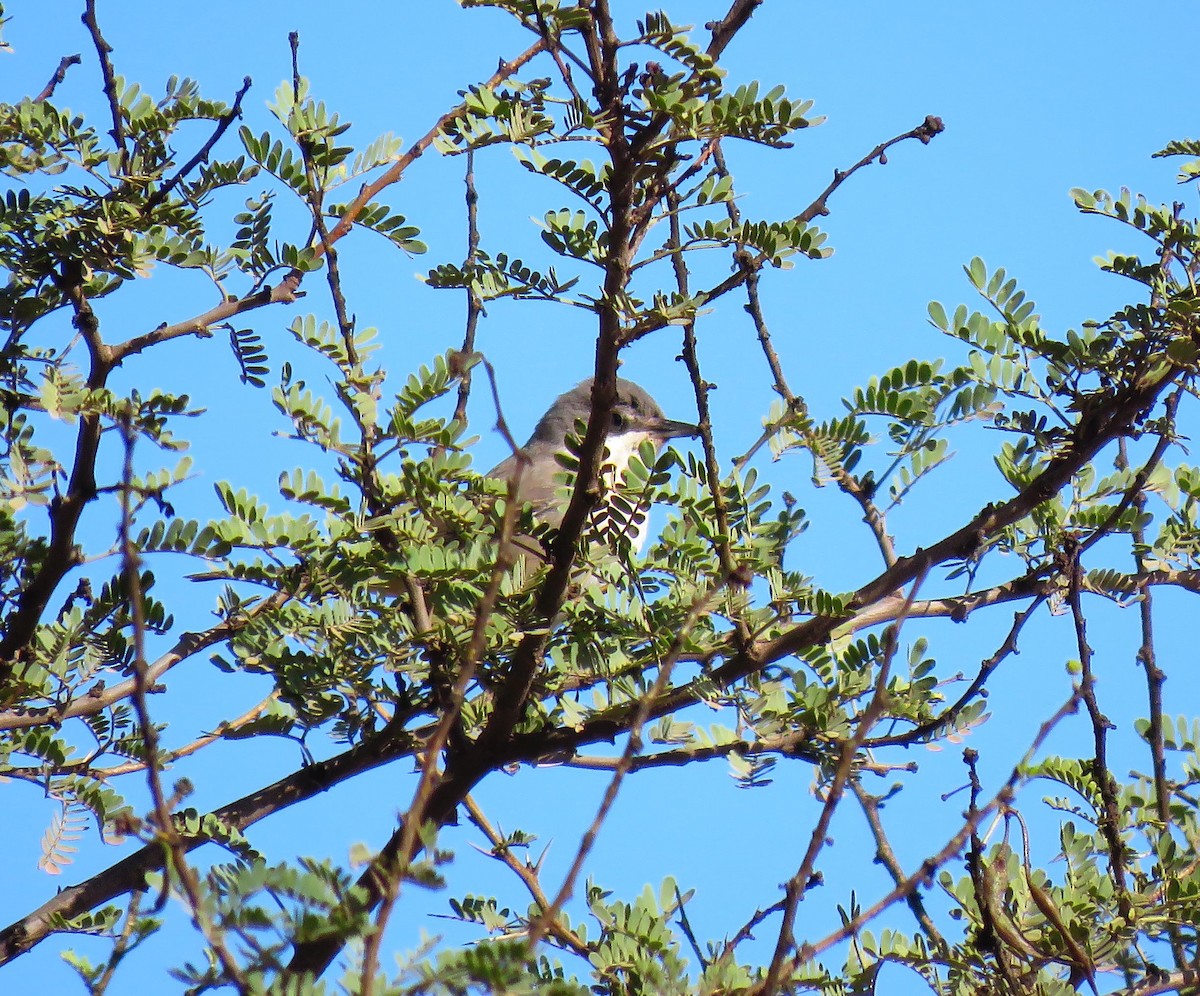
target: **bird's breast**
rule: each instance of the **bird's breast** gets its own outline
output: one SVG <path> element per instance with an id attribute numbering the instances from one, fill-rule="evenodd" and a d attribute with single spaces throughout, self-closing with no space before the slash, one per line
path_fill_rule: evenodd
<path id="1" fill-rule="evenodd" d="M 631 458 L 639 449 L 642 444 L 651 439 L 650 434 L 643 432 L 629 432 L 609 437 L 606 443 L 608 454 L 605 458 L 602 468 L 602 475 L 606 475 L 611 485 L 623 480 Z M 647 538 L 649 521 L 647 514 L 640 522 L 631 525 L 628 531 L 634 552 L 640 554 Z"/>

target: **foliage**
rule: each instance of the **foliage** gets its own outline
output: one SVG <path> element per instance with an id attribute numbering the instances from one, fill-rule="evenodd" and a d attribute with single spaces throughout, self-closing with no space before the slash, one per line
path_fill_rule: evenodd
<path id="1" fill-rule="evenodd" d="M 191 991 L 325 992 L 324 970 L 347 949 L 346 992 L 871 992 L 884 963 L 907 965 L 939 993 L 1048 992 L 1187 979 L 1196 955 L 1198 721 L 1165 718 L 1152 637 L 1151 588 L 1200 585 L 1200 470 L 1174 460 L 1195 388 L 1200 233 L 1180 208 L 1121 193 L 1075 191 L 1078 209 L 1126 225 L 1148 240 L 1144 256 L 1108 255 L 1101 269 L 1132 281 L 1135 299 L 1111 315 L 1061 333 L 1043 326 L 1034 301 L 1005 270 L 971 259 L 965 277 L 982 304 L 928 308 L 951 359 L 911 359 L 846 392 L 841 411 L 819 413 L 791 389 L 765 336 L 778 402 L 764 413 L 761 442 L 721 473 L 695 343 L 708 304 L 737 292 L 760 324 L 759 275 L 828 257 L 826 193 L 794 217 L 747 219 L 722 151 L 742 143 L 783 150 L 821 120 L 781 87 L 728 82 L 719 57 L 754 5 L 735 2 L 705 43 L 663 13 L 649 13 L 622 39 L 604 1 L 494 0 L 537 38 L 531 51 L 475 86 L 407 153 L 391 134 L 355 148 L 348 123 L 316 97 L 299 70 L 274 93 L 271 127 L 233 126 L 242 103 L 209 100 L 186 78 L 152 94 L 116 75 L 89 5 L 111 121 L 88 122 L 43 95 L 0 106 L 0 169 L 15 182 L 0 201 L 3 408 L 0 412 L 0 774 L 41 788 L 54 805 L 41 867 L 59 874 L 81 847 L 141 846 L 0 934 L 0 960 L 16 958 L 54 932 L 107 938 L 106 963 L 67 954 L 88 991 L 103 992 L 129 950 L 155 941 L 168 893 L 182 898 L 203 951 L 176 959 L 176 978 Z M 724 758 L 740 787 L 761 789 L 784 763 L 809 765 L 820 817 L 785 889 L 702 945 L 687 913 L 701 899 L 669 879 L 631 899 L 610 894 L 593 874 L 575 905 L 548 893 L 527 832 L 494 830 L 470 792 L 515 765 L 557 762 L 612 769 L 614 793 L 627 773 Z M 501 146 L 540 182 L 542 259 L 526 259 L 472 227 L 466 257 L 430 264 L 422 292 L 464 292 L 470 309 L 466 338 L 438 342 L 421 368 L 399 376 L 374 328 L 359 327 L 346 303 L 336 245 L 358 226 L 385 237 L 379 250 L 425 253 L 418 226 L 380 198 L 427 147 L 479 169 Z M 491 371 L 473 337 L 487 304 L 508 298 L 582 308 L 596 323 L 596 385 L 591 418 L 562 458 L 562 522 L 552 527 L 473 466 L 465 408 L 449 409 Z M 960 743 L 988 718 L 987 683 L 1036 613 L 1070 614 L 1072 694 L 998 791 L 985 794 L 969 748 L 970 799 L 953 832 L 911 870 L 893 859 L 879 810 L 908 783 L 872 795 L 871 777 L 911 773 L 906 748 Z M 186 396 L 110 378 L 178 339 L 221 334 L 234 353 L 230 390 L 269 389 L 279 426 L 300 448 L 301 464 L 278 467 L 278 494 L 261 496 L 239 481 L 215 482 L 215 506 L 195 497 L 186 439 L 209 417 Z M 350 870 L 305 855 L 270 864 L 253 846 L 253 823 L 385 763 L 421 771 L 394 836 Z M 701 456 L 643 446 L 620 479 L 603 469 L 620 352 L 640 338 L 679 331 L 701 414 Z M 1148 707 L 1139 729 L 1147 772 L 1120 777 L 1108 759 L 1083 610 L 1095 598 L 1138 607 Z M 438 834 L 463 808 L 531 901 L 454 892 L 447 916 L 479 942 L 457 946 L 425 939 L 389 973 L 383 930 L 401 897 L 459 886 Z M 793 566 L 808 516 L 754 461 L 760 449 L 842 492 L 860 513 L 881 556 L 854 591 L 829 591 Z M 841 918 L 802 943 L 792 925 L 820 867 L 830 818 L 849 795 L 864 809 L 895 889 L 878 903 L 840 896 Z M 987 440 L 1008 492 L 904 556 L 886 516 L 938 486 L 958 439 Z M 294 740 L 306 763 L 256 792 L 207 812 L 185 805 L 189 784 L 164 785 L 167 769 L 213 743 L 244 752 L 261 736 Z M 214 689 L 270 684 L 259 706 L 186 743 L 152 716 L 174 667 L 207 655 Z M 212 309 L 115 339 L 93 306 L 132 289 L 157 265 L 215 288 Z M 921 626 L 937 617 L 963 622 L 1005 603 L 1018 609 L 1012 629 L 969 681 L 935 658 Z M 1045 752 L 1054 723 L 1075 708 L 1087 713 L 1096 745 L 1088 757 Z M 291 317 L 289 342 L 262 326 L 322 279 L 330 305 Z M 1030 810 L 1057 818 L 1058 865 L 1035 864 Z M 630 542 L 653 503 L 669 509 L 668 522 L 644 556 Z M 182 558 L 194 583 L 162 593 L 154 574 Z M 543 547 L 545 563 L 506 554 L 514 532 Z M 942 128 L 933 117 L 873 152 L 913 139 L 928 144 Z M 1159 155 L 1190 156 L 1180 179 L 1195 179 L 1196 142 L 1174 142 Z M 1033 781 L 1063 793 L 1039 807 L 1015 791 Z M 951 915 L 934 919 L 923 897 L 936 886 Z M 779 938 L 765 956 L 748 942 L 756 929 Z M 198 872 L 194 850 L 228 856 Z M 716 272 L 699 260 L 715 251 L 733 266 Z M 217 618 L 198 626 L 199 601 Z"/>

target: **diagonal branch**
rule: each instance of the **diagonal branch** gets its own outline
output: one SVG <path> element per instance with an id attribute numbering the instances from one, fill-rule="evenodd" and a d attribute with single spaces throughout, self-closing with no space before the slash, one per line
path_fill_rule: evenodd
<path id="1" fill-rule="evenodd" d="M 721 56 L 724 50 L 740 29 L 744 26 L 764 0 L 735 0 L 721 21 L 709 22 L 704 26 L 711 31 L 711 39 L 706 51 L 709 56 L 715 60 Z"/>
<path id="2" fill-rule="evenodd" d="M 370 184 L 364 184 L 359 193 L 348 205 L 336 225 L 330 230 L 328 241 L 334 243 L 349 232 L 356 218 L 372 199 L 385 188 L 399 181 L 410 165 L 423 155 L 446 125 L 463 113 L 466 104 L 460 104 L 445 114 L 386 171 Z M 540 39 L 511 61 L 501 61 L 496 71 L 482 86 L 492 88 L 511 76 L 545 49 L 545 42 Z"/>
<path id="3" fill-rule="evenodd" d="M 164 201 L 174 188 L 202 162 L 207 162 L 212 150 L 231 124 L 241 116 L 241 104 L 251 85 L 251 78 L 247 75 L 235 96 L 234 102 L 228 111 L 218 119 L 217 125 L 213 132 L 191 159 L 181 167 L 171 179 L 148 197 L 144 210 L 148 212 Z"/>
<path id="4" fill-rule="evenodd" d="M 44 102 L 52 97 L 57 87 L 65 78 L 67 70 L 73 65 L 80 64 L 82 60 L 79 54 L 63 57 L 51 78 L 43 89 L 32 101 L 36 103 Z"/>
<path id="5" fill-rule="evenodd" d="M 157 343 L 187 335 L 206 334 L 209 327 L 243 313 L 276 303 L 291 303 L 296 300 L 304 274 L 294 269 L 277 284 L 240 299 L 226 300 L 198 316 L 170 325 L 166 324 L 113 347 L 118 362 Z M 364 184 L 359 193 L 347 206 L 338 222 L 329 230 L 326 240 L 313 245 L 314 256 L 320 258 L 330 246 L 349 233 L 356 218 L 379 192 L 400 180 L 409 166 L 424 154 L 441 130 L 464 111 L 465 105 L 461 103 L 446 113 L 385 172 L 370 184 Z M 502 61 L 496 71 L 483 85 L 491 87 L 505 80 L 544 49 L 540 40 L 510 61 Z"/>
<path id="6" fill-rule="evenodd" d="M 131 678 L 110 687 L 96 688 L 60 707 L 34 708 L 22 707 L 0 712 L 0 731 L 32 728 L 45 725 L 56 726 L 68 720 L 97 714 L 131 696 L 135 689 L 135 680 Z M 261 615 L 283 606 L 289 596 L 282 592 L 278 592 L 254 606 L 237 618 L 224 621 L 200 633 L 190 632 L 182 634 L 173 647 L 147 667 L 147 681 L 152 686 L 170 669 L 206 649 L 228 640 Z"/>
<path id="7" fill-rule="evenodd" d="M 856 591 L 850 600 L 850 610 L 857 610 L 889 596 L 927 570 L 929 565 L 969 558 L 991 538 L 1055 496 L 1101 449 L 1128 433 L 1156 402 L 1160 394 L 1181 375 L 1180 369 L 1167 371 L 1158 381 L 1136 385 L 1115 396 L 1095 399 L 1079 417 L 1063 450 L 1049 461 L 1044 470 L 1017 495 L 998 505 L 989 504 L 964 525 L 927 548 L 898 560 L 895 565 Z M 813 644 L 814 639 L 825 639 L 844 619 L 819 617 L 798 626 L 758 648 L 757 658 L 768 663 Z M 732 661 L 713 674 L 722 683 L 744 676 L 758 661 Z"/>
<path id="8" fill-rule="evenodd" d="M 1115 396 L 1095 398 L 1080 416 L 1064 447 L 1022 491 L 1004 503 L 987 505 L 970 520 L 930 546 L 903 558 L 850 595 L 844 614 L 815 616 L 772 638 L 756 642 L 731 654 L 725 663 L 705 675 L 703 681 L 725 688 L 767 665 L 826 641 L 847 627 L 855 630 L 893 617 L 899 590 L 937 565 L 969 558 L 992 538 L 1052 498 L 1106 446 L 1131 431 L 1138 420 L 1144 417 L 1163 391 L 1181 376 L 1181 369 L 1173 369 L 1151 383 L 1140 383 Z M 656 705 L 652 716 L 665 715 L 703 700 L 703 690 L 694 681 L 665 695 Z M 624 728 L 637 708 L 627 703 L 585 723 L 580 732 L 585 738 L 600 728 Z M 1191 586 L 1198 580 L 1189 572 L 1165 572 L 1162 576 L 1138 578 L 1134 585 L 1155 583 Z M 1015 590 L 1002 586 L 989 592 L 994 601 L 1006 601 L 1018 597 Z M 943 601 L 932 603 L 929 614 L 952 614 L 955 603 Z M 972 596 L 963 596 L 957 611 L 973 611 Z M 1025 595 L 1039 594 L 1031 577 Z"/>
<path id="9" fill-rule="evenodd" d="M 413 715 L 398 711 L 394 719 L 375 735 L 336 757 L 307 765 L 262 788 L 213 811 L 213 816 L 223 824 L 243 831 L 264 818 L 313 797 L 358 774 L 414 753 L 417 747 L 416 737 L 404 729 Z M 146 875 L 162 869 L 167 856 L 161 844 L 150 843 L 79 884 L 61 890 L 41 907 L 0 931 L 0 966 L 27 952 L 54 931 L 56 923 L 78 916 L 128 892 L 144 889 Z M 209 837 L 181 835 L 181 846 L 186 853 L 211 841 Z"/>
<path id="10" fill-rule="evenodd" d="M 793 218 L 794 221 L 807 222 L 820 215 L 828 214 L 827 200 L 854 173 L 874 161 L 886 162 L 886 151 L 898 143 L 914 139 L 926 144 L 945 129 L 941 119 L 930 115 L 920 125 L 879 145 L 846 171 L 836 170 L 833 180 L 809 206 Z M 747 281 L 747 271 L 745 267 L 706 291 L 698 291 L 694 297 L 697 308 L 705 306 Z M 640 323 L 626 334 L 631 343 L 665 326 L 668 320 L 661 316 L 653 316 Z M 767 257 L 760 253 L 749 261 L 754 270 L 759 270 L 767 263 Z"/>
<path id="11" fill-rule="evenodd" d="M 518 860 L 511 847 L 491 825 L 483 811 L 469 793 L 463 800 L 470 821 L 485 834 L 492 847 L 489 855 L 509 867 L 525 886 L 539 909 L 544 911 L 550 907 L 551 902 L 541 885 L 538 875 L 538 866 Z M 547 927 L 548 933 L 566 949 L 583 958 L 587 958 L 591 952 L 589 945 L 560 918 L 555 918 Z"/>

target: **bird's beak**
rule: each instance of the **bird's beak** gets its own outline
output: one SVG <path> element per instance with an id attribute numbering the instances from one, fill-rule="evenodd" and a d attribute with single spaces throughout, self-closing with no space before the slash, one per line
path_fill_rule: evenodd
<path id="1" fill-rule="evenodd" d="M 646 420 L 644 428 L 648 433 L 661 442 L 669 439 L 688 436 L 694 437 L 700 434 L 699 428 L 693 424 L 656 417 Z"/>

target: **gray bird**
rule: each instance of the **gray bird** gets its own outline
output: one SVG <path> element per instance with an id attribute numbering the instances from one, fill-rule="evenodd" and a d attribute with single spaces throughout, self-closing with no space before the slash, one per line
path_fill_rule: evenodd
<path id="1" fill-rule="evenodd" d="M 559 485 L 554 478 L 563 470 L 556 455 L 567 452 L 566 439 L 580 420 L 586 424 L 590 416 L 593 379 L 589 378 L 556 399 L 540 420 L 523 450 L 530 460 L 521 476 L 518 496 L 522 501 L 531 503 L 537 519 L 554 527 L 560 524 L 566 505 L 555 497 Z M 617 399 L 610 414 L 611 422 L 606 441 L 607 455 L 602 463 L 617 477 L 622 477 L 631 457 L 647 439 L 658 449 L 667 439 L 698 435 L 699 429 L 693 424 L 667 419 L 660 407 L 644 388 L 628 380 L 617 379 Z M 545 552 L 536 540 L 521 535 L 513 542 L 529 558 L 545 559 Z M 511 456 L 494 468 L 487 476 L 511 481 L 517 469 L 517 457 Z M 639 551 L 645 538 L 644 524 L 634 539 L 634 548 Z"/>

